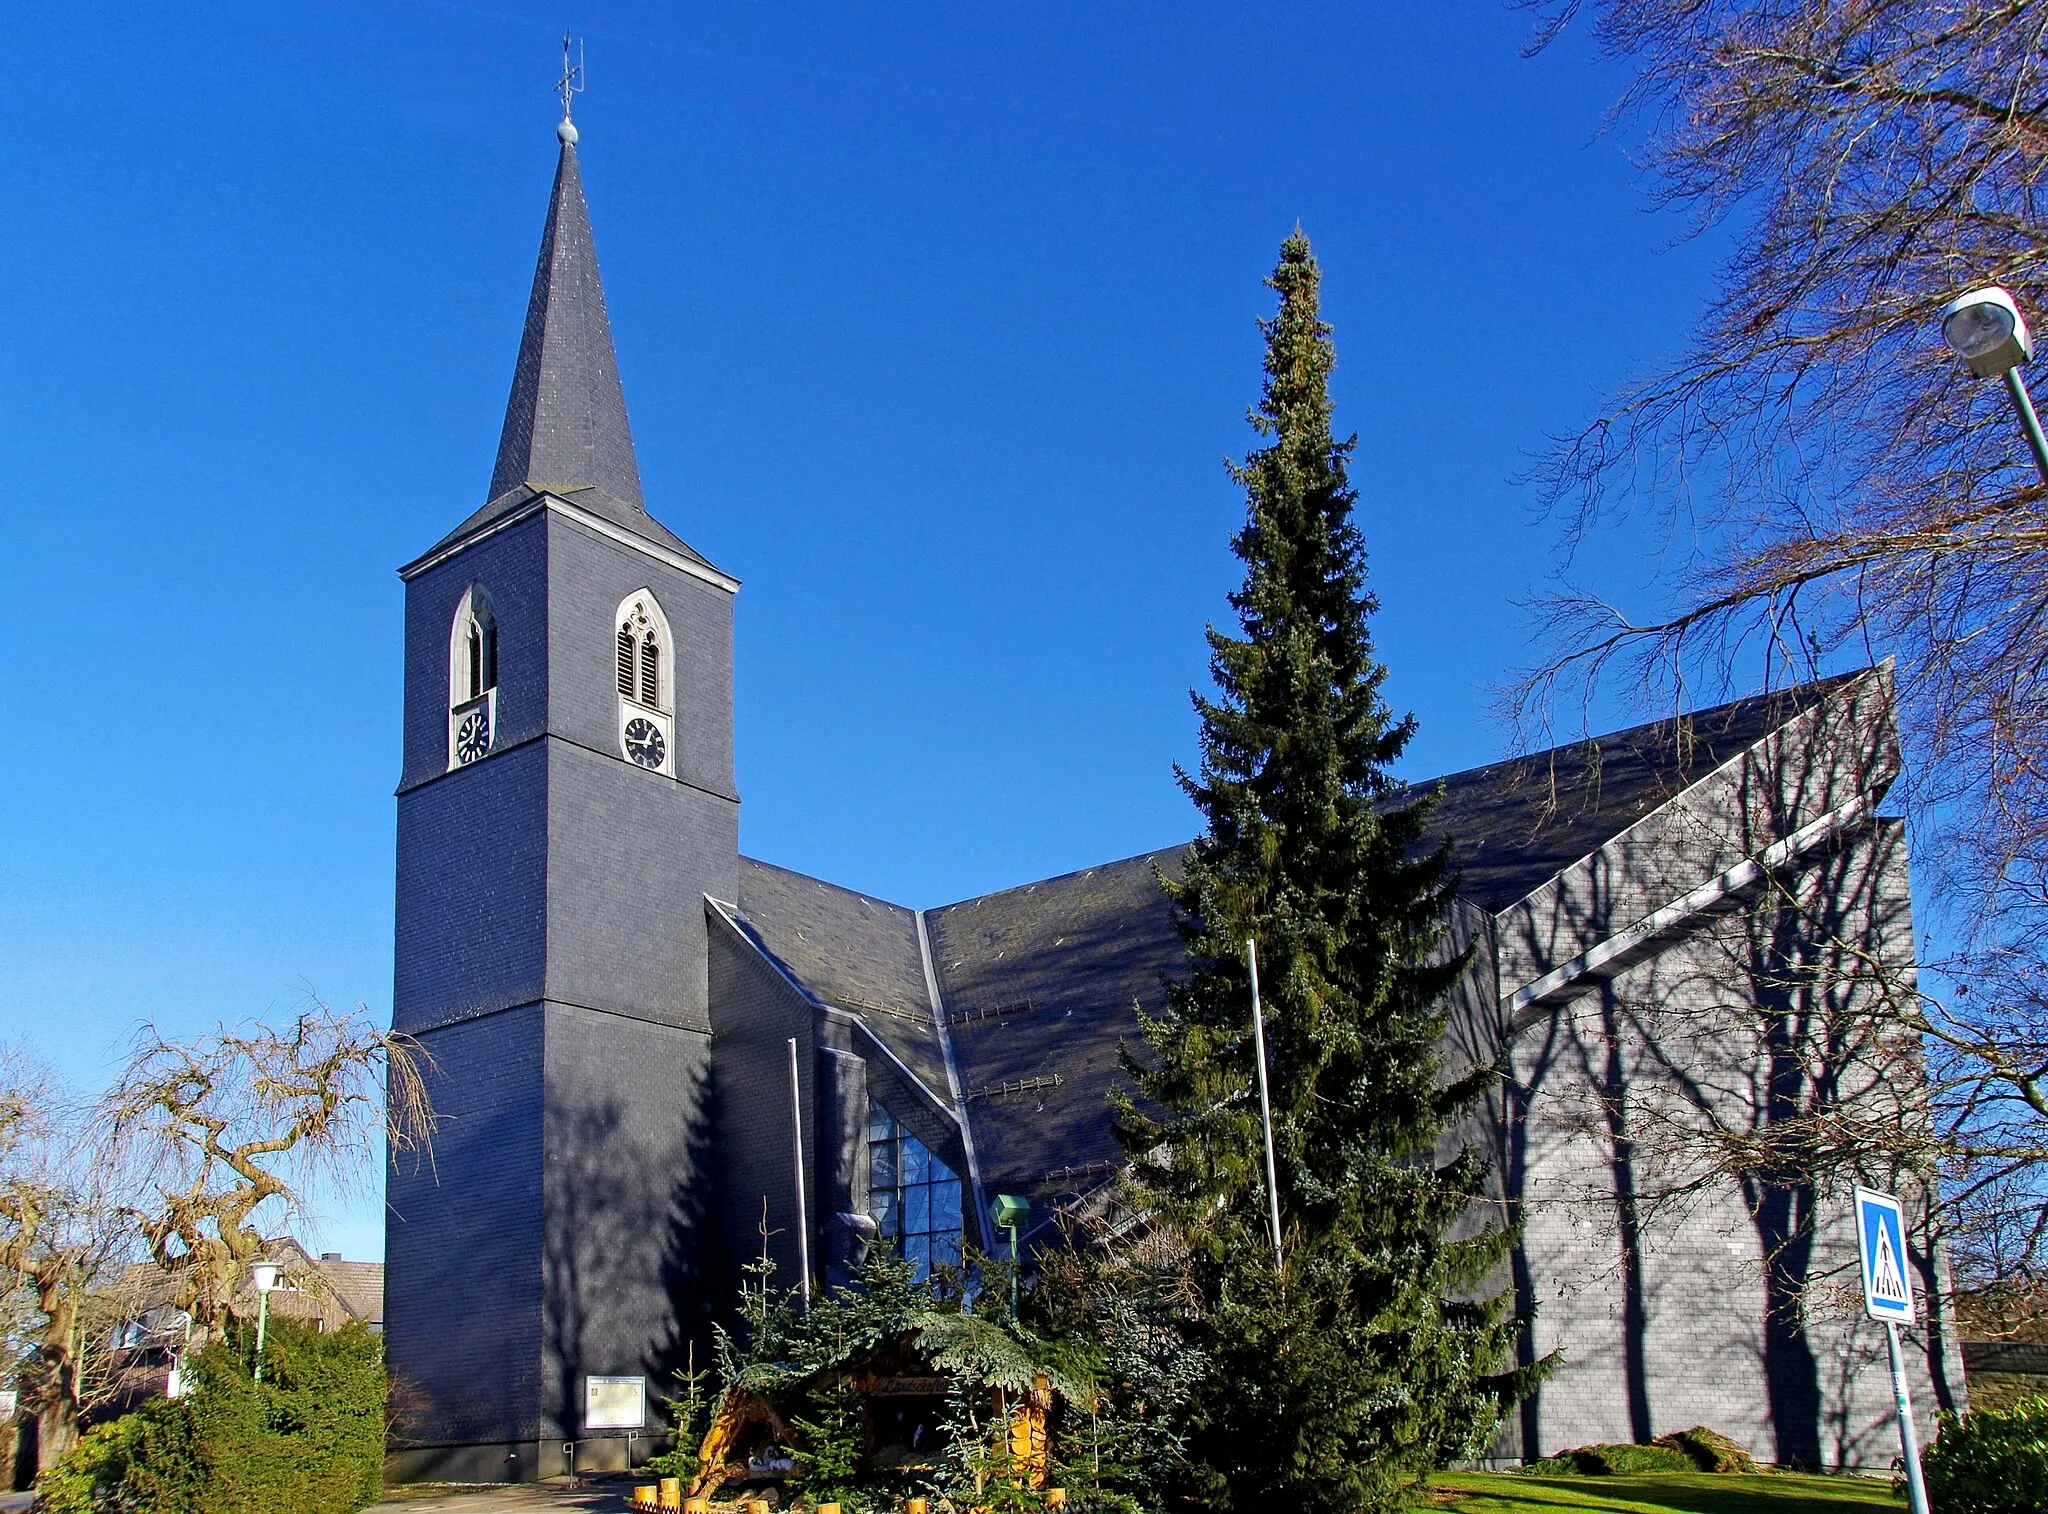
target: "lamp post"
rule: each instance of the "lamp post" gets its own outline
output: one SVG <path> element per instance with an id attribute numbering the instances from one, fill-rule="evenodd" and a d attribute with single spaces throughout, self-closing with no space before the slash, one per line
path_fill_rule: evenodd
<path id="1" fill-rule="evenodd" d="M 1942 338 L 1977 378 L 2002 377 L 2044 482 L 2048 482 L 2048 441 L 2018 368 L 2033 356 L 2033 344 L 2025 321 L 2010 293 L 2001 287 L 1989 286 L 1965 293 L 1945 307 L 1942 313 Z"/>
<path id="2" fill-rule="evenodd" d="M 260 1384 L 263 1376 L 263 1363 L 267 1318 L 268 1296 L 276 1287 L 280 1268 L 276 1262 L 258 1261 L 250 1265 L 250 1279 L 259 1293 L 259 1323 L 254 1380 Z"/>
<path id="3" fill-rule="evenodd" d="M 990 1206 L 990 1218 L 998 1227 L 1006 1229 L 1009 1235 L 1010 1259 L 1012 1264 L 1011 1301 L 1013 1319 L 1018 1316 L 1020 1296 L 1019 1279 L 1019 1228 L 1029 1212 L 1028 1199 L 1016 1195 L 998 1194 Z"/>

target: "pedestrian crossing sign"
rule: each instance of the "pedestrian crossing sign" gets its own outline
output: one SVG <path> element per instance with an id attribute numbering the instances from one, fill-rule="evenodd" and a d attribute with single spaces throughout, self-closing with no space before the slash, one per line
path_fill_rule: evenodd
<path id="1" fill-rule="evenodd" d="M 1859 1187 L 1855 1191 L 1856 1218 L 1866 1313 L 1871 1319 L 1909 1324 L 1914 1320 L 1914 1304 L 1908 1274 L 1901 1203 L 1895 1196 Z"/>

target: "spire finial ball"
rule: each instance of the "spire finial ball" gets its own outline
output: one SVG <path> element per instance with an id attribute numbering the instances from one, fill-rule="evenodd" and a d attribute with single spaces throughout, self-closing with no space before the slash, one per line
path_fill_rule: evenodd
<path id="1" fill-rule="evenodd" d="M 571 120 L 564 118 L 557 126 L 556 135 L 563 144 L 573 146 L 579 141 L 579 132 Z"/>

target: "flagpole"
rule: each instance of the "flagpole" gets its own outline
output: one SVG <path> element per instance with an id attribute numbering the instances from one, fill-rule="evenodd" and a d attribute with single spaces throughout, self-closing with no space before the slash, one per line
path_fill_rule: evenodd
<path id="1" fill-rule="evenodd" d="M 1271 1117 L 1262 1011 L 1255 939 L 1247 939 L 1246 946 L 1249 965 L 1259 1090 L 1272 1243 L 1277 1273 L 1284 1270 L 1273 1130 Z"/>
<path id="2" fill-rule="evenodd" d="M 794 1037 L 788 1039 L 789 1063 L 792 1098 L 792 1127 L 794 1151 L 794 1171 L 800 1277 L 799 1282 L 803 1311 L 807 1316 L 811 1302 L 811 1285 L 801 1089 L 798 1043 Z"/>

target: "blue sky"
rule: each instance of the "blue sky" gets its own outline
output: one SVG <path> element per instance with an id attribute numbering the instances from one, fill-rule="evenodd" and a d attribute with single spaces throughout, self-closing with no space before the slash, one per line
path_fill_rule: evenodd
<path id="1" fill-rule="evenodd" d="M 4 30 L 16 80 L 0 256 L 0 457 L 15 498 L 0 523 L 0 1036 L 24 1039 L 83 1086 L 100 1082 L 140 1017 L 178 1033 L 291 1008 L 307 990 L 388 1013 L 402 563 L 483 501 L 554 159 L 552 81 L 564 22 L 589 40 L 582 160 L 650 508 L 745 586 L 738 601 L 738 764 L 747 852 L 911 905 L 932 905 L 1184 839 L 1196 824 L 1170 773 L 1195 750 L 1186 690 L 1206 679 L 1201 633 L 1237 577 L 1226 543 L 1243 507 L 1219 460 L 1249 446 L 1267 269 L 1297 219 L 1315 242 L 1339 349 L 1339 425 L 1352 429 L 1392 698 L 1422 721 L 1406 772 L 1420 778 L 1500 756 L 1490 690 L 1532 654 L 1518 606 L 1551 572 L 1554 536 L 1515 477 L 1544 442 L 1681 342 L 1711 282 L 1714 247 L 1647 209 L 1623 136 L 1598 132 L 1625 79 L 1574 39 L 1525 61 L 1528 18 L 1495 0 L 1434 4 L 1029 6 L 357 3 L 72 4 L 13 9 Z M 331 1205 L 318 1236 L 359 1256 L 381 1249 L 374 1201 Z M 1584 569 L 1625 593 L 1655 567 L 1621 538 Z"/>

